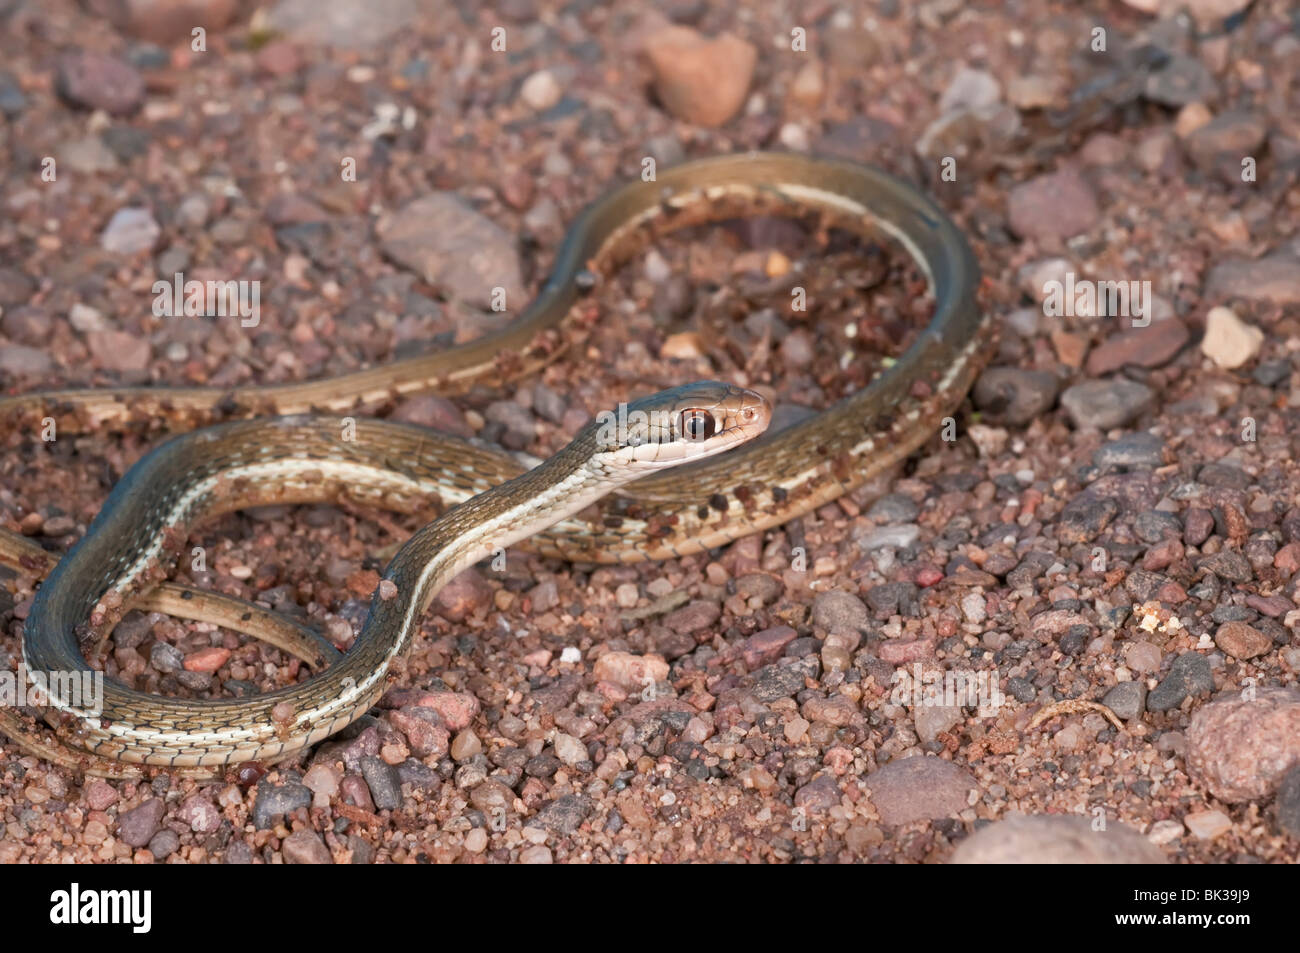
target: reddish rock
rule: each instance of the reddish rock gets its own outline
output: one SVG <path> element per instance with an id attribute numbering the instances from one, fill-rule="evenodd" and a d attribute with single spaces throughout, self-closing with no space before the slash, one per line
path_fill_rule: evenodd
<path id="1" fill-rule="evenodd" d="M 978 784 L 969 771 L 951 762 L 932 756 L 918 756 L 891 762 L 868 775 L 862 783 L 870 792 L 870 799 L 885 825 L 896 826 L 919 820 L 939 819 L 954 816 L 969 807 L 969 790 L 978 789 Z"/>
<path id="2" fill-rule="evenodd" d="M 281 845 L 281 852 L 286 864 L 333 864 L 333 858 L 320 836 L 311 830 L 299 830 L 288 836 Z"/>
<path id="3" fill-rule="evenodd" d="M 1257 156 L 1268 134 L 1268 121 L 1262 114 L 1242 109 L 1233 109 L 1224 112 L 1192 131 L 1185 139 L 1184 146 L 1193 160 L 1204 166 L 1211 166 L 1220 156 L 1225 156 L 1236 165 L 1244 156 Z"/>
<path id="4" fill-rule="evenodd" d="M 1111 336 L 1090 352 L 1086 362 L 1086 371 L 1091 376 L 1101 376 L 1129 365 L 1144 367 L 1158 367 L 1173 359 L 1189 340 L 1190 332 L 1183 322 L 1175 318 L 1152 322 L 1149 326 L 1135 328 Z"/>
<path id="5" fill-rule="evenodd" d="M 660 101 L 668 111 L 678 118 L 701 126 L 719 126 L 734 116 L 744 103 L 757 59 L 757 51 L 751 44 L 727 32 L 710 40 L 689 27 L 670 26 L 656 32 L 645 40 L 644 49 L 654 75 L 655 89 Z"/>
<path id="6" fill-rule="evenodd" d="M 463 437 L 472 437 L 473 433 L 459 408 L 449 400 L 436 394 L 422 394 L 402 399 L 397 405 L 389 418 L 430 428 L 441 432 Z"/>
<path id="7" fill-rule="evenodd" d="M 105 781 L 98 779 L 91 779 L 85 784 L 84 795 L 87 806 L 92 810 L 102 811 L 118 801 L 118 792 Z"/>
<path id="8" fill-rule="evenodd" d="M 365 780 L 358 774 L 347 774 L 340 783 L 340 793 L 344 802 L 371 813 L 375 812 L 375 806 Z"/>
<path id="9" fill-rule="evenodd" d="M 146 337 L 122 331 L 105 329 L 91 332 L 87 335 L 87 344 L 103 369 L 121 372 L 135 372 L 147 370 L 151 356 L 150 343 Z"/>
<path id="10" fill-rule="evenodd" d="M 1273 642 L 1270 638 L 1244 622 L 1230 621 L 1220 626 L 1214 637 L 1216 645 L 1231 657 L 1244 660 L 1254 658 L 1264 654 L 1271 650 Z"/>
<path id="11" fill-rule="evenodd" d="M 165 812 L 164 802 L 158 798 L 150 798 L 137 807 L 125 812 L 120 816 L 118 836 L 131 847 L 144 847 L 158 830 Z"/>
<path id="12" fill-rule="evenodd" d="M 1024 238 L 1055 240 L 1068 238 L 1089 231 L 1100 219 L 1100 211 L 1092 188 L 1078 171 L 1072 168 L 1066 168 L 1059 171 L 1039 176 L 1013 188 L 1008 198 L 1008 217 L 1010 226 L 1014 232 Z"/>
<path id="13" fill-rule="evenodd" d="M 674 631 L 683 634 L 692 634 L 713 625 L 721 615 L 721 607 L 717 602 L 705 600 L 696 600 L 664 616 L 663 624 Z"/>
<path id="14" fill-rule="evenodd" d="M 182 40 L 189 42 L 193 39 L 193 30 L 198 26 L 209 32 L 223 29 L 234 20 L 239 11 L 239 0 L 116 0 L 103 5 L 116 28 L 129 35 L 163 45 Z"/>
<path id="15" fill-rule="evenodd" d="M 1178 583 L 1171 581 L 1161 586 L 1155 595 L 1158 601 L 1172 605 L 1176 605 L 1184 602 L 1187 598 L 1186 590 Z"/>
<path id="16" fill-rule="evenodd" d="M 413 708 L 431 709 L 439 715 L 446 727 L 452 731 L 459 731 L 470 725 L 479 712 L 481 707 L 477 697 L 471 694 L 446 691 L 412 690 L 395 690 L 387 693 L 381 701 L 381 706 L 406 710 L 408 715 Z"/>
<path id="17" fill-rule="evenodd" d="M 802 715 L 812 722 L 824 722 L 840 728 L 851 723 L 858 713 L 857 707 L 851 699 L 846 696 L 837 694 L 825 699 L 814 697 L 807 700 L 802 707 Z"/>
<path id="18" fill-rule="evenodd" d="M 926 566 L 919 569 L 916 574 L 915 581 L 918 587 L 927 588 L 937 584 L 944 578 L 944 574 L 942 570 L 932 566 Z"/>
<path id="19" fill-rule="evenodd" d="M 457 575 L 439 592 L 434 601 L 434 609 L 449 622 L 461 622 L 481 609 L 486 609 L 492 604 L 492 588 L 477 569 L 469 568 Z"/>
<path id="20" fill-rule="evenodd" d="M 608 652 L 596 661 L 593 674 L 598 681 L 608 682 L 630 691 L 639 691 L 668 677 L 669 667 L 664 659 L 656 655 L 636 655 L 625 652 Z"/>
<path id="21" fill-rule="evenodd" d="M 486 309 L 498 304 L 496 288 L 503 290 L 505 307 L 514 314 L 528 301 L 520 270 L 515 237 L 491 219 L 474 210 L 457 193 L 436 192 L 418 197 L 380 218 L 374 227 L 384 254 L 395 262 L 417 274 L 451 299 Z"/>
<path id="22" fill-rule="evenodd" d="M 1159 571 L 1166 568 L 1184 555 L 1184 544 L 1178 539 L 1167 539 L 1162 542 L 1152 546 L 1143 557 L 1142 564 L 1143 568 L 1150 571 Z"/>
<path id="23" fill-rule="evenodd" d="M 1254 609 L 1267 616 L 1275 618 L 1283 616 L 1287 613 L 1296 608 L 1296 604 L 1290 599 L 1285 596 L 1278 594 L 1270 596 L 1263 596 L 1252 594 L 1247 596 L 1246 601 L 1247 606 Z"/>
<path id="24" fill-rule="evenodd" d="M 1184 542 L 1189 545 L 1198 546 L 1205 542 L 1214 530 L 1214 519 L 1209 510 L 1197 507 L 1189 510 L 1184 519 Z"/>
<path id="25" fill-rule="evenodd" d="M 1271 797 L 1286 771 L 1300 762 L 1300 689 L 1269 687 L 1255 690 L 1253 698 L 1227 695 L 1201 706 L 1193 716 L 1186 733 L 1188 770 L 1194 780 L 1204 785 L 1214 797 L 1228 803 L 1261 800 Z"/>
<path id="26" fill-rule="evenodd" d="M 212 834 L 220 827 L 222 817 L 216 806 L 209 800 L 201 794 L 193 794 L 183 802 L 177 814 L 177 818 L 184 823 L 189 825 L 193 832 L 201 834 Z"/>
<path id="27" fill-rule="evenodd" d="M 1289 576 L 1300 570 L 1300 542 L 1292 542 L 1284 546 L 1275 554 L 1273 564 L 1279 571 Z"/>
<path id="28" fill-rule="evenodd" d="M 1230 260 L 1219 263 L 1212 268 L 1206 281 L 1205 298 L 1211 300 L 1224 300 L 1235 298 L 1279 305 L 1300 305 L 1300 260 L 1274 255 L 1256 260 Z"/>
<path id="29" fill-rule="evenodd" d="M 797 632 L 789 626 L 779 626 L 759 631 L 746 640 L 741 651 L 746 667 L 751 670 L 776 661 L 780 656 L 785 647 L 797 637 Z"/>
<path id="30" fill-rule="evenodd" d="M 795 791 L 795 808 L 809 815 L 825 813 L 840 803 L 840 790 L 834 775 L 822 775 Z"/>
<path id="31" fill-rule="evenodd" d="M 136 69 L 124 61 L 102 53 L 84 50 L 74 50 L 60 55 L 56 67 L 56 88 L 62 98 L 74 105 L 89 109 L 99 109 L 116 116 L 130 115 L 139 109 L 145 99 L 145 83 Z"/>
<path id="32" fill-rule="evenodd" d="M 436 710 L 428 707 L 420 706 L 411 706 L 393 712 L 388 716 L 391 723 L 405 735 L 408 741 L 411 753 L 418 757 L 432 756 L 440 758 L 447 754 L 450 744 L 450 734 Z"/>
<path id="33" fill-rule="evenodd" d="M 280 40 L 269 43 L 256 54 L 255 61 L 259 70 L 270 76 L 285 76 L 295 73 L 301 68 L 302 60 L 297 47 L 289 42 Z"/>
<path id="34" fill-rule="evenodd" d="M 208 647 L 196 651 L 186 656 L 183 663 L 185 670 L 195 672 L 215 673 L 228 661 L 232 654 L 230 650 L 220 647 Z"/>
<path id="35" fill-rule="evenodd" d="M 346 582 L 348 590 L 358 597 L 366 598 L 372 595 L 379 584 L 380 578 L 378 573 L 374 569 L 357 570 L 348 576 Z"/>
<path id="36" fill-rule="evenodd" d="M 931 637 L 911 640 L 890 640 L 885 642 L 880 646 L 879 657 L 884 661 L 894 665 L 899 665 L 930 658 L 935 654 L 936 639 Z"/>

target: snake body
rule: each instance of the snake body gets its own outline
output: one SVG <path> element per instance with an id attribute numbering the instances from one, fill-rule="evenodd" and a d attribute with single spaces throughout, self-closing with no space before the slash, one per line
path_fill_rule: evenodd
<path id="1" fill-rule="evenodd" d="M 85 670 L 77 633 L 105 635 L 122 612 L 155 594 L 167 553 L 198 519 L 247 505 L 361 497 L 395 509 L 417 509 L 430 495 L 456 507 L 415 535 L 390 566 L 385 579 L 396 595 L 376 595 L 365 632 L 344 659 L 304 682 L 255 699 L 193 701 L 148 696 L 107 681 L 102 714 L 92 716 L 67 704 L 60 731 L 66 744 L 125 762 L 187 768 L 277 760 L 340 729 L 365 711 L 382 691 L 389 664 L 408 644 L 423 607 L 450 576 L 493 550 L 531 536 L 530 548 L 547 555 L 603 562 L 666 558 L 700 551 L 790 520 L 841 496 L 915 450 L 960 403 L 987 355 L 992 335 L 977 300 L 978 268 L 958 226 L 917 190 L 869 166 L 780 154 L 749 153 L 690 162 L 619 188 L 591 205 L 573 222 L 538 298 L 503 330 L 456 348 L 320 381 L 222 392 L 195 387 L 41 392 L 0 400 L 0 418 L 21 432 L 54 417 L 61 433 L 161 417 L 172 427 L 205 425 L 226 416 L 277 415 L 205 426 L 153 450 L 121 480 L 83 540 L 63 559 L 42 586 L 25 625 L 24 657 L 32 671 Z M 457 391 L 480 379 L 512 377 L 553 360 L 589 316 L 583 299 L 598 276 L 674 228 L 752 214 L 786 214 L 811 210 L 846 228 L 895 240 L 914 258 L 934 297 L 933 318 L 901 357 L 869 385 L 812 418 L 723 455 L 638 479 L 633 494 L 609 498 L 597 523 L 571 517 L 630 476 L 587 483 L 575 476 L 596 451 L 582 438 L 531 472 L 506 455 L 398 423 L 359 420 L 355 442 L 339 439 L 343 421 L 322 412 L 350 412 L 417 391 Z M 0 535 L 0 559 L 14 564 L 22 547 Z"/>

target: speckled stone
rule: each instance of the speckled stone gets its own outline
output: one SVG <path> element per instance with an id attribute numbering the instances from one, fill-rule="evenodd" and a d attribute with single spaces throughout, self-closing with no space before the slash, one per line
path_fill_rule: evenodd
<path id="1" fill-rule="evenodd" d="M 1256 689 L 1253 701 L 1235 695 L 1221 697 L 1200 707 L 1193 716 L 1187 730 L 1189 772 L 1195 781 L 1205 786 L 1217 799 L 1229 803 L 1266 799 L 1272 795 L 1288 770 L 1300 763 L 1300 689 L 1271 687 Z"/>

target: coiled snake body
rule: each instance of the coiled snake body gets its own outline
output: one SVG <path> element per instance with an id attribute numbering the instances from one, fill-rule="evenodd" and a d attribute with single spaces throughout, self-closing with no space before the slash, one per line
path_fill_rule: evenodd
<path id="1" fill-rule="evenodd" d="M 206 599 L 159 582 L 168 559 L 196 521 L 243 506 L 360 497 L 394 509 L 416 510 L 429 495 L 456 506 L 414 536 L 388 566 L 359 642 L 340 661 L 300 683 L 254 699 L 184 700 L 147 695 L 106 680 L 102 711 L 92 713 L 50 693 L 60 744 L 94 756 L 78 763 L 91 773 L 115 773 L 115 763 L 157 765 L 200 773 L 243 761 L 273 762 L 329 735 L 359 717 L 382 694 L 390 662 L 406 649 L 426 603 L 454 573 L 499 548 L 526 538 L 536 552 L 587 561 L 630 561 L 686 555 L 786 522 L 844 494 L 915 450 L 960 403 L 987 354 L 991 335 L 976 299 L 978 271 L 965 237 L 946 215 L 912 188 L 871 167 L 792 155 L 752 153 L 689 162 L 618 189 L 587 208 L 570 228 L 549 278 L 531 305 L 505 329 L 463 346 L 326 380 L 225 392 L 196 388 L 144 388 L 37 393 L 0 400 L 5 429 L 32 433 L 50 416 L 63 433 L 154 416 L 180 428 L 211 423 L 223 416 L 274 415 L 207 426 L 169 441 L 140 460 L 115 488 L 86 535 L 43 582 L 24 626 L 23 657 L 32 672 L 88 670 L 79 641 L 105 636 L 128 608 L 152 607 L 222 622 L 242 603 L 213 595 Z M 339 414 L 415 391 L 454 391 L 484 377 L 518 375 L 555 358 L 590 283 L 660 233 L 682 226 L 758 213 L 779 214 L 814 210 L 848 228 L 897 240 L 923 271 L 935 300 L 934 317 L 902 356 L 868 386 L 810 419 L 714 458 L 767 426 L 767 406 L 757 395 L 715 383 L 688 385 L 630 406 L 663 412 L 657 437 L 634 433 L 617 446 L 597 441 L 594 422 L 559 454 L 527 473 L 514 458 L 408 425 L 360 418 L 354 440 L 342 440 Z M 290 624 L 267 621 L 254 633 L 320 664 L 336 654 Z M 0 561 L 40 573 L 44 553 L 20 537 L 0 531 Z M 607 509 L 598 526 L 569 517 L 632 478 L 635 492 Z M 708 416 L 707 436 L 688 440 L 687 413 Z M 29 737 L 19 739 L 48 758 L 61 753 Z M 20 736 L 14 715 L 4 711 L 0 730 Z M 670 459 L 685 468 L 655 475 Z"/>

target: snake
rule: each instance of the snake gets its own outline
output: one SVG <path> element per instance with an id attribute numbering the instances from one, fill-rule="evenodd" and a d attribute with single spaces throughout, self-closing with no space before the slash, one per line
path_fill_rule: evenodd
<path id="1" fill-rule="evenodd" d="M 108 678 L 94 711 L 50 688 L 47 715 L 58 744 L 26 741 L 47 759 L 62 745 L 93 775 L 149 765 L 197 775 L 251 762 L 274 764 L 343 729 L 367 711 L 384 692 L 394 661 L 407 650 L 429 601 L 456 572 L 517 542 L 542 555 L 600 564 L 668 559 L 706 551 L 800 517 L 852 491 L 913 453 L 958 409 L 996 342 L 991 319 L 979 305 L 980 277 L 973 251 L 955 222 L 917 188 L 870 165 L 798 154 L 747 152 L 688 161 L 617 187 L 585 208 L 570 225 L 540 292 L 508 325 L 463 345 L 321 380 L 241 388 L 147 387 L 36 392 L 0 399 L 0 419 L 9 433 L 124 431 L 143 421 L 185 431 L 144 455 L 115 486 L 83 538 L 47 573 L 23 626 L 22 657 L 30 673 L 86 673 L 86 646 L 106 637 L 128 609 L 150 605 L 212 620 L 241 619 L 245 630 L 294 651 L 322 670 L 291 686 L 250 698 L 186 699 L 143 693 Z M 909 255 L 934 300 L 929 323 L 867 385 L 812 416 L 754 440 L 770 421 L 770 407 L 758 394 L 716 381 L 690 384 L 623 405 L 615 413 L 622 442 L 598 437 L 610 424 L 591 421 L 566 448 L 532 469 L 505 452 L 405 423 L 354 414 L 416 392 L 461 393 L 477 382 L 506 382 L 546 366 L 583 338 L 599 319 L 590 294 L 604 276 L 676 228 L 753 216 L 809 215 L 872 239 L 892 241 Z M 341 658 L 311 628 L 270 622 L 270 613 L 163 581 L 192 528 L 213 516 L 252 505 L 357 500 L 400 512 L 421 512 L 434 500 L 444 512 L 413 535 L 386 567 L 357 642 Z M 38 546 L 0 530 L 0 561 L 40 577 L 48 568 Z M 23 744 L 8 712 L 0 728 Z"/>

